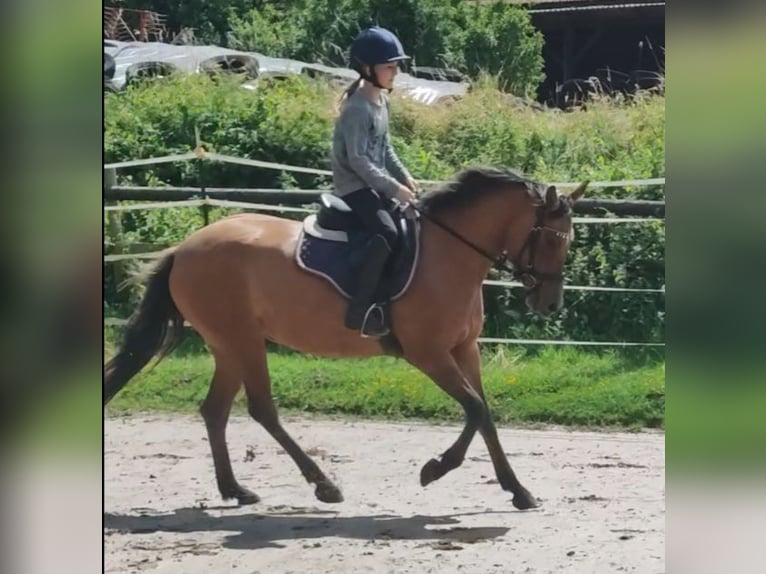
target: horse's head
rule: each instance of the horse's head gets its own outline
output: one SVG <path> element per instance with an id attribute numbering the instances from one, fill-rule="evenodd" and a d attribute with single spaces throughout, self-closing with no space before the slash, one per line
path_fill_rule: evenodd
<path id="1" fill-rule="evenodd" d="M 548 187 L 544 195 L 544 200 L 534 205 L 536 211 L 535 220 L 520 251 L 513 261 L 517 271 L 516 275 L 525 287 L 526 293 L 525 301 L 530 310 L 547 315 L 559 310 L 563 304 L 564 268 L 570 243 L 573 237 L 572 216 L 572 206 L 583 194 L 589 182 L 585 182 L 569 195 L 561 195 L 554 186 Z"/>

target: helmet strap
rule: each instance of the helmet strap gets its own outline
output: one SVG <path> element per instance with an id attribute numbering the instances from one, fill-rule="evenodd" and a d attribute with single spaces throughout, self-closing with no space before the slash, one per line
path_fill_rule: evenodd
<path id="1" fill-rule="evenodd" d="M 363 79 L 370 82 L 375 86 L 380 89 L 387 89 L 379 83 L 376 75 L 374 66 L 369 66 L 370 70 L 371 70 L 370 74 L 364 73 L 364 67 L 361 68 L 363 69 L 359 72 Z"/>

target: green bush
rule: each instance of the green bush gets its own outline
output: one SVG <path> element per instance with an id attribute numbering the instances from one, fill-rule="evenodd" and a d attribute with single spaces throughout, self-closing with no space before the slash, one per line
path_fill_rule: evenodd
<path id="1" fill-rule="evenodd" d="M 522 95 L 533 95 L 543 78 L 542 36 L 533 26 L 526 10 L 501 1 L 490 4 L 475 4 L 458 0 L 313 0 L 279 8 L 269 5 L 257 6 L 245 14 L 232 16 L 229 43 L 239 49 L 311 62 L 318 61 L 332 65 L 348 66 L 347 51 L 353 38 L 360 30 L 372 25 L 379 25 L 391 29 L 400 37 L 405 49 L 416 65 L 455 68 L 474 78 L 484 71 L 497 76 L 503 89 Z"/>
<path id="2" fill-rule="evenodd" d="M 459 69 L 474 79 L 481 71 L 497 75 L 503 88 L 519 95 L 533 95 L 543 79 L 542 34 L 534 28 L 526 9 L 501 1 L 490 3 L 471 3 L 464 0 L 299 0 L 290 2 L 255 0 L 176 0 L 124 0 L 126 7 L 151 9 L 167 15 L 169 27 L 174 31 L 184 26 L 193 27 L 198 41 L 279 57 L 344 66 L 348 66 L 347 51 L 353 38 L 361 29 L 374 25 L 386 27 L 398 34 L 406 50 L 418 66 L 445 66 Z"/>
<path id="3" fill-rule="evenodd" d="M 664 176 L 664 98 L 640 97 L 626 105 L 596 100 L 585 109 L 564 113 L 554 110 L 541 112 L 514 104 L 487 78 L 462 100 L 428 108 L 394 94 L 392 132 L 396 151 L 417 179 L 445 179 L 471 164 L 503 164 L 543 181 L 611 180 Z M 253 92 L 226 81 L 194 76 L 172 78 L 129 89 L 126 93 L 105 96 L 105 161 L 109 162 L 184 152 L 193 147 L 195 125 L 199 126 L 205 146 L 220 153 L 303 166 L 327 169 L 331 133 L 339 92 L 325 85 L 302 78 L 263 83 Z M 526 313 L 520 291 L 488 286 L 485 290 L 488 319 L 486 334 L 496 336 L 641 341 L 663 340 L 664 325 L 664 296 L 660 294 L 637 294 L 567 291 L 565 310 L 546 320 Z M 569 284 L 660 289 L 664 284 L 664 224 L 578 224 L 567 270 Z M 288 175 L 269 170 L 205 162 L 200 176 L 197 163 L 166 164 L 121 171 L 123 179 L 138 184 L 197 185 L 201 182 L 221 187 L 329 187 L 328 177 L 296 173 Z M 180 209 L 128 212 L 122 217 L 123 232 L 130 242 L 173 244 L 203 223 L 198 210 Z M 663 199 L 662 186 L 616 189 L 590 189 L 588 197 Z M 108 306 L 131 304 L 129 293 L 119 294 L 107 275 L 105 296 Z M 211 221 L 231 211 L 210 210 Z"/>

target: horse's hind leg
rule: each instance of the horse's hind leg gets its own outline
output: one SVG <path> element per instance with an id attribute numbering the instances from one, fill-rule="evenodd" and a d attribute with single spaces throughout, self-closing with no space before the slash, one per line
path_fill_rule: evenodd
<path id="1" fill-rule="evenodd" d="M 485 405 L 486 415 L 479 426 L 479 430 L 483 437 L 493 463 L 498 481 L 503 489 L 514 493 L 513 502 L 514 506 L 520 509 L 528 509 L 538 506 L 538 502 L 519 481 L 511 467 L 500 443 L 492 417 L 484 396 L 481 378 L 480 354 L 478 344 L 474 341 L 465 344 L 455 349 L 452 354 L 462 371 L 468 379 L 472 387 L 481 398 Z"/>
<path id="2" fill-rule="evenodd" d="M 293 459 L 308 482 L 316 484 L 315 495 L 320 501 L 328 503 L 337 503 L 343 501 L 342 493 L 282 427 L 271 394 L 271 385 L 267 365 L 265 343 L 262 341 L 249 347 L 247 355 L 242 362 L 246 366 L 243 372 L 243 378 L 248 401 L 248 408 L 250 415 L 264 427 L 277 441 Z"/>
<path id="3" fill-rule="evenodd" d="M 200 411 L 205 421 L 210 445 L 214 461 L 217 484 L 223 499 L 237 499 L 240 505 L 256 503 L 260 500 L 257 495 L 239 485 L 234 476 L 227 447 L 225 431 L 232 403 L 235 396 L 241 385 L 236 373 L 221 355 L 216 355 L 215 359 L 216 363 L 215 372 L 206 398 L 201 406 Z"/>

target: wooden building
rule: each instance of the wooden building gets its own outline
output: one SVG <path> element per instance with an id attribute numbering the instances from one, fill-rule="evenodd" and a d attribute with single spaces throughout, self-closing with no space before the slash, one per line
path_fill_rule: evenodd
<path id="1" fill-rule="evenodd" d="M 576 96 L 578 91 L 595 89 L 595 85 L 604 91 L 632 91 L 635 87 L 664 90 L 665 26 L 665 2 L 654 0 L 522 0 L 514 3 L 523 4 L 530 12 L 533 24 L 543 33 L 545 40 L 544 55 L 546 79 L 539 91 L 539 100 L 561 106 L 565 97 Z"/>

